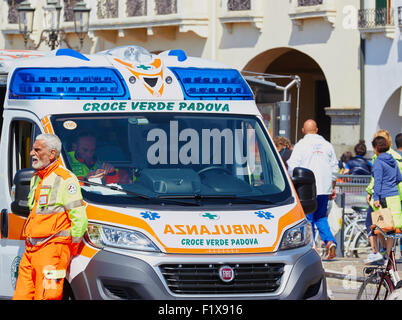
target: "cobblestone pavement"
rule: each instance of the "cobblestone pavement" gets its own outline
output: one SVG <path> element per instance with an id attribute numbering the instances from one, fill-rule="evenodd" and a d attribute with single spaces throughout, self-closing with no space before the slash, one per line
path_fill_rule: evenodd
<path id="1" fill-rule="evenodd" d="M 327 280 L 327 287 L 328 287 L 331 300 L 356 300 L 358 290 L 365 276 L 363 272 L 365 265 L 363 259 L 355 258 L 338 257 L 332 260 L 323 260 L 323 266 L 326 272 Z M 402 260 L 400 257 L 397 261 L 398 272 L 402 279 Z M 352 280 L 344 279 L 346 275 L 347 277 Z"/>

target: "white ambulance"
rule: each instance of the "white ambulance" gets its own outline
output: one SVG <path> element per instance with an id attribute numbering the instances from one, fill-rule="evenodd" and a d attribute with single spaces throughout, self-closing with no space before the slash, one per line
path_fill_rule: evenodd
<path id="1" fill-rule="evenodd" d="M 86 235 L 78 255 L 72 259 L 64 292 L 67 299 L 327 299 L 326 280 L 320 257 L 314 249 L 311 228 L 304 215 L 316 208 L 314 175 L 309 170 L 298 168 L 290 178 L 263 123 L 250 87 L 238 71 L 220 63 L 187 56 L 182 50 L 171 50 L 155 55 L 138 46 L 125 46 L 91 55 L 85 55 L 69 49 L 61 49 L 32 59 L 16 59 L 7 72 L 0 150 L 0 204 L 1 208 L 0 271 L 0 296 L 7 299 L 13 297 L 20 259 L 24 251 L 23 227 L 29 213 L 26 203 L 30 179 L 33 173 L 29 154 L 35 137 L 41 133 L 55 133 L 63 142 L 61 160 L 63 164 L 80 178 L 89 223 Z M 91 164 L 84 159 L 79 139 L 86 135 L 92 136 L 96 142 Z M 90 172 L 106 166 L 112 170 L 108 175 L 92 176 L 82 170 L 84 162 Z"/>

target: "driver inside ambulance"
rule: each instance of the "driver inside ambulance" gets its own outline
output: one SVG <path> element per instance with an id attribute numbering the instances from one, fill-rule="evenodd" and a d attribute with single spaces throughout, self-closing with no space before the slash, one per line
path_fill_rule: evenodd
<path id="1" fill-rule="evenodd" d="M 70 163 L 72 172 L 76 175 L 79 180 L 85 180 L 99 178 L 103 180 L 107 184 L 119 182 L 119 174 L 111 164 L 100 161 L 95 155 L 96 147 L 96 139 L 95 135 L 89 132 L 83 132 L 78 137 L 75 144 L 74 150 L 68 153 L 69 163 Z"/>

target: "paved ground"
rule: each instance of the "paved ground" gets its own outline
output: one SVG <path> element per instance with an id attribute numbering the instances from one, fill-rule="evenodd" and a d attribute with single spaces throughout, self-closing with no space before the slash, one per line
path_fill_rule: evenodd
<path id="1" fill-rule="evenodd" d="M 363 271 L 365 266 L 363 259 L 342 257 L 338 257 L 330 261 L 323 260 L 323 264 L 327 277 L 327 285 L 329 290 L 330 298 L 333 300 L 356 300 L 358 290 L 364 277 Z M 397 256 L 398 271 L 402 279 L 402 259 Z M 347 276 L 352 280 L 343 279 Z"/>

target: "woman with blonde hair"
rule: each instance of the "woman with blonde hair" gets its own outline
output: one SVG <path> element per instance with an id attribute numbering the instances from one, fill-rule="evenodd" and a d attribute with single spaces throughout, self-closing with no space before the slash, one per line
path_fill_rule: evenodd
<path id="1" fill-rule="evenodd" d="M 384 137 L 387 141 L 390 149 L 389 150 L 390 152 L 392 145 L 392 140 L 390 134 L 387 130 L 383 129 L 380 129 L 374 134 L 373 139 L 373 141 L 376 137 L 380 136 Z"/>

